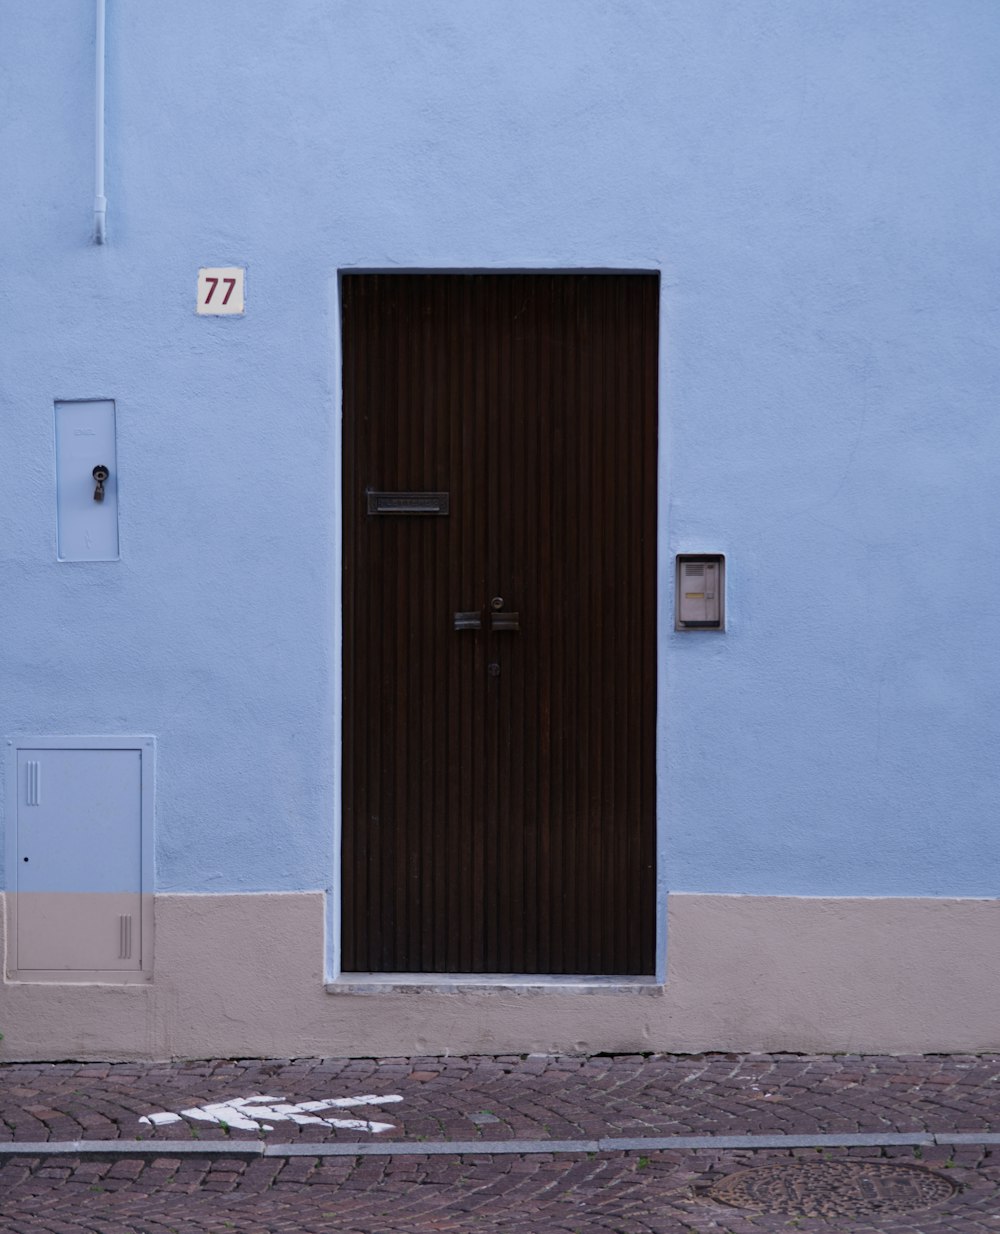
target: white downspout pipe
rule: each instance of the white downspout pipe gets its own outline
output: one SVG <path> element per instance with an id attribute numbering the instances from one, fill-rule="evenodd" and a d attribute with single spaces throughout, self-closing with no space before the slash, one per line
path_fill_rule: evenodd
<path id="1" fill-rule="evenodd" d="M 96 0 L 96 58 L 95 73 L 96 81 L 95 104 L 95 188 L 94 215 L 94 242 L 99 245 L 106 244 L 106 224 L 107 202 L 105 191 L 105 30 L 106 0 Z"/>

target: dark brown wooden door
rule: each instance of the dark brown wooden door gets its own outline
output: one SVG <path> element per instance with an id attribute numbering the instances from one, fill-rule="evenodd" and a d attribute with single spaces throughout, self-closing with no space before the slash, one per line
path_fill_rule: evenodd
<path id="1" fill-rule="evenodd" d="M 640 274 L 366 274 L 343 276 L 344 414 L 344 688 L 343 969 L 352 972 L 650 974 L 655 966 L 654 802 L 656 453 L 658 278 Z M 399 512 L 407 507 L 441 508 L 446 493 L 448 513 Z"/>

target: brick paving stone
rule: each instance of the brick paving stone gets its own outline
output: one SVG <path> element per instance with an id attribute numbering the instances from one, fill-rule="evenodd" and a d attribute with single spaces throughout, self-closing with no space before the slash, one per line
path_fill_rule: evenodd
<path id="1" fill-rule="evenodd" d="M 0 1195 L 0 1228 L 13 1234 L 169 1234 L 219 1234 L 223 1231 L 312 1234 L 420 1234 L 438 1230 L 462 1234 L 728 1234 L 790 1234 L 978 1234 L 998 1228 L 1000 1160 L 988 1151 L 963 1148 L 963 1161 L 934 1152 L 934 1165 L 963 1187 L 952 1199 L 922 1212 L 825 1222 L 725 1208 L 700 1194 L 705 1185 L 737 1170 L 789 1160 L 888 1160 L 926 1165 L 929 1159 L 903 1147 L 883 1150 L 680 1152 L 517 1157 L 344 1158 L 313 1163 L 307 1184 L 286 1164 L 267 1160 L 182 1163 L 198 1179 L 195 1189 L 177 1176 L 151 1181 L 151 1162 L 135 1178 L 121 1179 L 114 1193 L 93 1189 L 88 1173 L 80 1184 L 80 1163 L 61 1158 L 54 1170 L 38 1162 Z"/>
<path id="2" fill-rule="evenodd" d="M 181 1109 L 263 1093 L 291 1102 L 376 1093 L 402 1095 L 402 1104 L 354 1108 L 349 1116 L 393 1123 L 387 1138 L 521 1138 L 637 1134 L 736 1134 L 753 1132 L 970 1131 L 1000 1128 L 1000 1057 L 834 1058 L 781 1055 L 621 1056 L 591 1059 L 539 1055 L 495 1058 L 384 1060 L 209 1060 L 193 1064 L 7 1065 L 0 1070 L 0 1140 L 151 1138 L 166 1141 L 220 1136 L 223 1129 L 188 1119 L 155 1128 L 139 1124 L 142 1114 Z M 355 1139 L 354 1130 L 283 1122 L 270 1132 L 230 1129 L 234 1138 Z M 499 1121 L 492 1124 L 473 1120 L 483 1110 Z"/>
<path id="3" fill-rule="evenodd" d="M 716 1055 L 692 1056 L 519 1056 L 374 1060 L 207 1060 L 174 1064 L 8 1064 L 0 1067 L 0 1140 L 143 1139 L 163 1142 L 163 1155 L 144 1160 L 0 1159 L 0 1230 L 5 1234 L 205 1234 L 268 1232 L 375 1234 L 481 1231 L 485 1234 L 753 1234 L 767 1230 L 830 1234 L 834 1226 L 737 1211 L 706 1203 L 692 1189 L 726 1172 L 809 1152 L 685 1152 L 383 1157 L 219 1159 L 170 1156 L 171 1142 L 223 1139 L 223 1128 L 188 1120 L 155 1129 L 138 1124 L 139 1116 L 263 1093 L 293 1102 L 368 1094 L 401 1094 L 402 1103 L 329 1112 L 394 1123 L 381 1139 L 485 1140 L 621 1136 L 1000 1131 L 1000 1056 L 884 1056 Z M 969 1234 L 1000 1229 L 1000 1158 L 979 1144 L 881 1148 L 831 1151 L 831 1155 L 874 1154 L 944 1170 L 965 1189 L 949 1203 L 917 1216 L 836 1225 L 837 1234 Z M 357 1131 L 280 1122 L 269 1132 L 231 1130 L 232 1139 L 311 1143 L 362 1138 Z"/>

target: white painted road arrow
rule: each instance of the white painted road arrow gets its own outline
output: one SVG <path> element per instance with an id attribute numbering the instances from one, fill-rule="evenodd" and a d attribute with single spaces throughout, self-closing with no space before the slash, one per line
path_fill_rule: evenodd
<path id="1" fill-rule="evenodd" d="M 317 1116 L 319 1111 L 395 1103 L 403 1100 L 400 1095 L 367 1095 L 287 1104 L 280 1096 L 256 1095 L 182 1110 L 178 1113 L 164 1112 L 152 1113 L 139 1119 L 140 1124 L 162 1126 L 178 1122 L 186 1118 L 232 1128 L 271 1131 L 273 1122 L 288 1121 L 301 1125 L 318 1124 L 336 1128 L 377 1134 L 394 1128 L 394 1124 L 359 1119 L 323 1118 Z"/>

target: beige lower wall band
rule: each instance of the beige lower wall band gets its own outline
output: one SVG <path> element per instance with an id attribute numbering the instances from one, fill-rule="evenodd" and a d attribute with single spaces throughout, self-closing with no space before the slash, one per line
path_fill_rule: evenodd
<path id="1" fill-rule="evenodd" d="M 1000 984 L 993 979 L 1000 947 L 1000 900 L 896 898 L 815 898 L 673 894 L 668 901 L 668 981 L 659 996 L 647 990 L 534 995 L 506 988 L 329 995 L 324 989 L 324 895 L 305 893 L 264 895 L 164 895 L 155 897 L 155 949 L 152 981 L 131 985 L 5 981 L 0 996 L 4 1056 L 9 1059 L 95 1058 L 104 1059 L 240 1056 L 353 1056 L 462 1053 L 639 1051 L 972 1052 L 1000 1050 Z"/>

